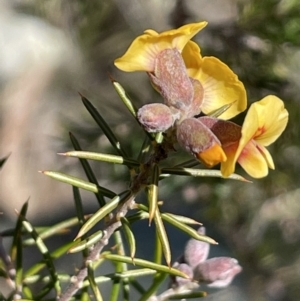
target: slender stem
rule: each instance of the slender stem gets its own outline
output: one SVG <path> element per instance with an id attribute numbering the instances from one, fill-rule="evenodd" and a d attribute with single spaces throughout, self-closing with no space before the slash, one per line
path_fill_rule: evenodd
<path id="1" fill-rule="evenodd" d="M 143 189 L 148 182 L 149 177 L 152 169 L 153 164 L 157 163 L 166 158 L 170 147 L 168 143 L 163 142 L 163 143 L 154 145 L 154 150 L 147 162 L 140 167 L 140 172 L 132 178 L 131 190 L 132 192 L 128 199 L 122 204 L 119 205 L 114 216 L 108 223 L 104 231 L 104 236 L 99 242 L 95 244 L 94 248 L 86 258 L 81 268 L 75 276 L 71 277 L 71 282 L 64 293 L 57 300 L 64 301 L 68 301 L 82 286 L 83 282 L 87 275 L 87 264 L 88 262 L 97 260 L 102 249 L 108 244 L 109 240 L 115 231 L 121 226 L 120 217 L 124 217 L 131 208 L 136 196 L 139 191 Z"/>

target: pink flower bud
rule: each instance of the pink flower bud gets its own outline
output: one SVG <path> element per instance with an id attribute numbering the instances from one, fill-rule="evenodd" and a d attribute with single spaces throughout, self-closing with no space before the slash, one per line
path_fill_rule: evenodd
<path id="1" fill-rule="evenodd" d="M 190 79 L 187 74 L 186 68 L 182 57 L 180 53 L 177 49 L 173 48 L 171 49 L 166 49 L 160 52 L 157 56 L 155 62 L 155 69 L 153 73 L 149 73 L 150 78 L 153 84 L 163 97 L 166 105 L 170 107 L 173 107 L 183 112 L 185 112 L 191 106 L 194 94 L 194 89 Z"/>
<path id="2" fill-rule="evenodd" d="M 194 95 L 191 106 L 190 107 L 186 115 L 186 118 L 193 117 L 201 113 L 201 105 L 203 101 L 204 91 L 202 84 L 197 80 L 192 78 L 190 78 L 191 81 L 193 85 L 194 91 Z"/>
<path id="3" fill-rule="evenodd" d="M 179 144 L 189 152 L 193 154 L 196 158 L 202 161 L 206 166 L 211 167 L 221 162 L 225 162 L 227 158 L 221 146 L 221 144 L 217 137 L 214 135 L 212 131 L 199 120 L 195 118 L 187 118 L 180 123 L 177 127 L 177 139 Z"/>
<path id="4" fill-rule="evenodd" d="M 163 132 L 173 126 L 175 120 L 179 118 L 180 114 L 173 109 L 171 110 L 167 105 L 156 103 L 145 105 L 138 110 L 138 119 L 148 132 Z"/>
<path id="5" fill-rule="evenodd" d="M 199 263 L 203 262 L 207 259 L 209 252 L 210 246 L 208 243 L 191 238 L 187 243 L 184 250 L 184 262 L 186 262 L 191 268 L 195 268 Z M 200 234 L 205 234 L 205 228 L 201 226 L 198 230 L 199 235 Z"/>
<path id="6" fill-rule="evenodd" d="M 208 284 L 208 286 L 212 287 L 216 287 L 220 288 L 228 286 L 232 281 L 236 274 L 240 273 L 242 271 L 242 267 L 238 263 L 237 259 L 226 257 L 215 257 L 217 258 L 212 258 L 205 261 L 199 264 L 194 270 L 194 280 Z"/>
<path id="7" fill-rule="evenodd" d="M 173 265 L 173 267 L 186 274 L 190 279 L 183 278 L 178 276 L 172 277 L 172 282 L 171 286 L 174 287 L 178 287 L 186 284 L 192 281 L 193 277 L 193 271 L 191 267 L 188 264 L 184 263 L 177 263 Z"/>

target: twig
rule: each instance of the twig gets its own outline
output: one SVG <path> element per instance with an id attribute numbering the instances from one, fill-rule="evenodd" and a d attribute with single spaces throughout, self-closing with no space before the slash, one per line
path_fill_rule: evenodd
<path id="1" fill-rule="evenodd" d="M 155 145 L 153 153 L 145 164 L 141 168 L 139 174 L 132 180 L 131 189 L 132 193 L 128 199 L 122 204 L 118 207 L 116 212 L 113 218 L 109 222 L 103 232 L 106 234 L 103 237 L 99 242 L 95 244 L 94 248 L 86 258 L 82 267 L 77 273 L 77 274 L 71 277 L 71 282 L 66 290 L 57 300 L 64 301 L 68 301 L 82 286 L 83 282 L 87 275 L 87 266 L 89 262 L 93 262 L 98 259 L 100 253 L 104 247 L 108 244 L 109 240 L 112 235 L 121 225 L 120 218 L 126 216 L 127 212 L 131 209 L 137 194 L 143 188 L 147 182 L 154 163 L 157 163 L 167 157 L 167 154 L 170 149 L 170 143 L 163 143 L 161 144 L 157 144 Z"/>

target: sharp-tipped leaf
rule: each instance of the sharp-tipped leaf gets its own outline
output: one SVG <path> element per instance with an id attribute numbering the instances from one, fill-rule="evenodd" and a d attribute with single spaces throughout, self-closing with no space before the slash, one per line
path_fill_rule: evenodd
<path id="1" fill-rule="evenodd" d="M 101 295 L 100 291 L 95 281 L 94 271 L 92 266 L 92 262 L 91 261 L 88 265 L 87 270 L 88 268 L 88 279 L 90 283 L 92 291 L 93 291 L 95 298 L 95 300 L 99 301 L 103 301 L 103 299 Z"/>
<path id="2" fill-rule="evenodd" d="M 88 161 L 84 159 L 79 159 L 80 162 L 89 181 L 90 182 L 96 185 L 99 187 L 99 185 L 96 177 Z M 95 194 L 97 200 L 100 207 L 103 207 L 105 205 L 105 201 L 104 198 L 105 194 L 103 194 L 103 190 L 98 190 Z M 82 149 L 78 141 L 74 135 L 70 132 L 69 134 L 71 142 L 76 152 L 77 151 L 81 151 Z"/>
<path id="3" fill-rule="evenodd" d="M 23 255 L 22 240 L 22 236 L 23 220 L 25 217 L 27 212 L 28 206 L 28 201 L 23 205 L 19 214 L 15 229 L 11 250 L 11 261 L 15 263 L 15 273 L 16 273 L 15 277 L 16 293 L 21 293 L 18 291 L 22 288 L 23 268 Z"/>
<path id="4" fill-rule="evenodd" d="M 99 126 L 119 155 L 124 156 L 122 157 L 127 157 L 126 153 L 122 148 L 120 143 L 114 134 L 109 126 L 100 114 L 96 109 L 91 103 L 90 101 L 83 96 L 82 95 L 82 99 L 83 103 L 88 111 Z"/>
<path id="5" fill-rule="evenodd" d="M 161 214 L 159 211 L 158 206 L 155 212 L 154 219 L 154 220 L 156 227 L 156 231 L 158 236 L 161 243 L 162 248 L 167 265 L 170 266 L 171 262 L 171 253 L 170 246 L 166 231 L 163 223 Z"/>
<path id="6" fill-rule="evenodd" d="M 0 171 L 1 169 L 9 157 L 10 155 L 7 156 L 3 158 L 0 158 Z"/>
<path id="7" fill-rule="evenodd" d="M 131 191 L 126 191 L 114 197 L 111 201 L 107 202 L 105 206 L 99 209 L 96 213 L 91 216 L 81 228 L 79 232 L 76 237 L 76 239 L 77 239 L 89 231 L 96 224 L 111 212 L 118 206 L 119 202 L 120 202 L 126 199 L 131 195 Z"/>
<path id="8" fill-rule="evenodd" d="M 182 168 L 178 168 L 172 167 L 174 168 L 162 168 L 161 172 L 161 176 L 165 176 L 170 174 L 177 175 L 189 176 L 198 177 L 214 177 L 223 178 L 221 171 L 217 170 L 202 169 Z M 230 179 L 237 180 L 245 182 L 251 182 L 241 176 L 236 174 L 233 174 L 228 177 L 225 179 Z"/>
<path id="9" fill-rule="evenodd" d="M 203 241 L 212 244 L 218 244 L 215 240 L 205 235 L 203 235 L 199 234 L 196 230 L 185 224 L 179 221 L 178 220 L 167 213 L 162 213 L 162 219 L 191 236 L 193 238 L 197 240 Z"/>
<path id="10" fill-rule="evenodd" d="M 225 105 L 220 108 L 213 111 L 208 114 L 208 116 L 213 117 L 217 117 L 219 116 L 229 109 L 236 101 L 232 101 L 234 102 Z"/>
<path id="11" fill-rule="evenodd" d="M 130 250 L 130 255 L 134 263 L 134 258 L 136 250 L 136 243 L 134 235 L 132 231 L 131 230 L 129 221 L 124 217 L 121 220 L 124 232 L 127 239 Z"/>
<path id="12" fill-rule="evenodd" d="M 130 99 L 126 94 L 125 90 L 124 89 L 121 85 L 121 84 L 114 80 L 112 80 L 112 83 L 116 91 L 127 108 L 132 115 L 136 118 L 137 118 L 137 109 L 134 105 Z"/>
<path id="13" fill-rule="evenodd" d="M 32 237 L 36 242 L 36 244 L 43 257 L 45 261 L 51 277 L 52 279 L 52 284 L 56 291 L 57 295 L 60 295 L 61 291 L 60 283 L 58 277 L 53 261 L 53 260 L 49 252 L 47 247 L 39 235 L 35 230 L 34 228 L 25 217 L 22 217 L 22 219 L 23 225 L 26 230 Z"/>
<path id="14" fill-rule="evenodd" d="M 150 185 L 148 185 L 148 189 L 147 193 L 149 206 L 149 225 L 150 225 L 155 213 L 157 207 L 158 195 L 158 190 L 159 172 L 159 168 L 157 164 L 154 164 L 153 166 Z"/>
<path id="15" fill-rule="evenodd" d="M 199 225 L 201 226 L 203 224 L 191 218 L 184 216 L 168 213 L 167 213 L 169 216 L 177 220 L 178 222 L 186 224 Z"/>
<path id="16" fill-rule="evenodd" d="M 128 166 L 139 166 L 140 164 L 139 162 L 129 159 L 124 158 L 121 156 L 93 152 L 79 151 L 68 151 L 70 152 L 63 153 L 59 153 L 59 155 L 67 156 L 72 157 L 91 160 L 102 161 L 116 164 L 120 164 Z"/>
<path id="17" fill-rule="evenodd" d="M 179 276 L 188 279 L 190 278 L 187 275 L 180 271 L 174 268 L 163 265 L 157 264 L 143 259 L 135 258 L 135 264 L 136 266 L 140 266 L 144 268 L 148 268 L 154 270 L 176 276 Z M 103 255 L 104 254 L 100 255 L 105 258 L 113 261 L 117 261 L 124 262 L 132 265 L 132 261 L 131 257 L 112 254 L 107 254 Z"/>
<path id="18" fill-rule="evenodd" d="M 79 224 L 78 218 L 71 218 L 64 221 L 49 227 L 48 227 L 40 232 L 38 232 L 41 239 L 45 240 L 45 239 L 55 235 L 63 234 L 70 231 L 69 228 L 72 227 L 73 227 Z M 33 238 L 29 238 L 29 239 L 24 240 L 23 245 L 27 246 L 35 244 L 35 240 Z M 86 219 L 88 216 L 87 214 Z"/>
<path id="19" fill-rule="evenodd" d="M 84 239 L 81 241 L 75 241 L 75 245 L 71 245 L 73 246 L 69 249 L 69 253 L 75 253 L 84 250 L 98 242 L 103 236 L 103 231 L 99 230 L 100 231 L 97 231 L 93 234 L 85 239 Z"/>
<path id="20" fill-rule="evenodd" d="M 42 173 L 48 176 L 57 180 L 71 185 L 89 191 L 96 193 L 100 191 L 102 194 L 108 197 L 113 197 L 117 194 L 105 188 L 98 186 L 97 185 L 78 178 L 73 176 L 67 175 L 63 173 L 52 171 L 43 171 L 40 173 Z"/>

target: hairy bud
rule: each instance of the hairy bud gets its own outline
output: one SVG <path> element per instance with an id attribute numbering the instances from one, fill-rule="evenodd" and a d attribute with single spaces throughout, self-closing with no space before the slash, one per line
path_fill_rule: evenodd
<path id="1" fill-rule="evenodd" d="M 194 89 L 190 79 L 187 74 L 186 68 L 182 57 L 179 51 L 175 48 L 171 49 L 166 49 L 160 52 L 157 57 L 156 60 L 154 73 L 149 73 L 150 78 L 155 88 L 160 92 L 164 99 L 166 106 L 173 107 L 183 112 L 185 112 L 191 106 L 193 98 L 194 93 Z"/>
<path id="2" fill-rule="evenodd" d="M 228 286 L 232 281 L 236 274 L 240 273 L 242 269 L 237 260 L 233 258 L 227 257 L 215 257 L 217 258 L 212 258 L 205 261 L 199 264 L 194 270 L 194 280 L 208 284 L 208 286 L 212 287 L 216 287 L 220 288 Z"/>
<path id="3" fill-rule="evenodd" d="M 191 267 L 188 264 L 184 263 L 177 263 L 173 265 L 173 267 L 186 274 L 190 279 L 183 278 L 178 276 L 172 277 L 172 282 L 171 286 L 174 287 L 179 287 L 185 285 L 193 280 L 193 271 Z"/>
<path id="4" fill-rule="evenodd" d="M 219 140 L 208 127 L 203 124 L 200 120 L 193 118 L 187 118 L 180 123 L 177 127 L 177 139 L 179 144 L 189 152 L 193 154 L 196 158 L 203 162 L 206 166 L 211 167 L 221 162 L 226 162 L 227 158 L 222 148 Z"/>
<path id="5" fill-rule="evenodd" d="M 137 114 L 139 122 L 145 127 L 146 131 L 151 132 L 163 132 L 173 126 L 175 120 L 179 118 L 180 114 L 173 109 L 170 109 L 167 105 L 156 103 L 145 105 L 139 109 Z"/>
<path id="6" fill-rule="evenodd" d="M 208 243 L 191 238 L 187 243 L 184 250 L 184 262 L 186 262 L 190 267 L 194 269 L 198 264 L 203 262 L 207 259 L 209 252 L 210 246 Z M 205 228 L 201 226 L 198 230 L 199 235 L 200 234 L 205 235 Z"/>

